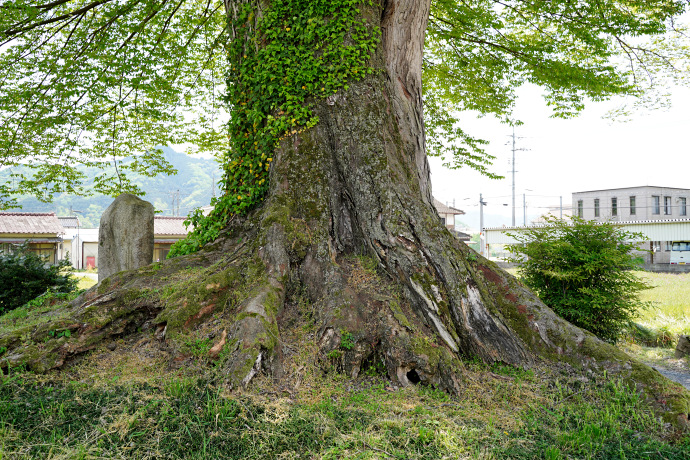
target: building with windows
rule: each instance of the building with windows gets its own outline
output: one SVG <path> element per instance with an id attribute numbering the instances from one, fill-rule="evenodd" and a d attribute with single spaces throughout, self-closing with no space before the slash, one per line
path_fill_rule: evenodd
<path id="1" fill-rule="evenodd" d="M 644 258 L 646 269 L 662 271 L 690 271 L 690 263 L 681 261 L 679 252 L 690 251 L 690 245 L 681 243 L 690 243 L 690 218 L 687 207 L 690 189 L 649 186 L 634 187 L 577 192 L 572 194 L 572 214 L 588 220 L 613 222 L 624 231 L 637 235 L 634 241 L 639 244 L 640 251 L 639 255 Z M 519 244 L 514 235 L 529 229 L 530 227 L 484 228 L 485 236 L 482 249 L 484 254 L 496 252 L 494 248 L 504 245 Z M 535 222 L 533 226 L 545 225 L 545 222 Z M 674 265 L 670 262 L 674 254 Z"/>
<path id="2" fill-rule="evenodd" d="M 433 203 L 442 222 L 451 233 L 457 238 L 466 242 L 470 240 L 470 235 L 456 230 L 455 228 L 456 224 L 455 215 L 464 215 L 465 212 L 454 207 L 446 205 L 434 198 Z"/>
<path id="3" fill-rule="evenodd" d="M 176 242 L 186 237 L 188 232 L 184 224 L 186 217 L 177 217 L 155 216 L 154 221 L 154 251 L 153 260 L 158 261 L 165 260 L 172 245 Z"/>
<path id="4" fill-rule="evenodd" d="M 650 186 L 634 187 L 577 192 L 572 194 L 572 207 L 574 214 L 587 220 L 639 221 L 677 219 L 684 219 L 688 217 L 688 197 L 690 197 L 690 189 Z"/>
<path id="5" fill-rule="evenodd" d="M 620 222 L 622 224 L 631 224 L 637 228 L 634 224 L 659 224 L 653 226 L 645 225 L 639 228 L 665 229 L 663 232 L 648 233 L 651 235 L 655 234 L 659 237 L 666 234 L 666 240 L 653 240 L 642 243 L 642 247 L 650 252 L 644 254 L 648 263 L 665 264 L 670 262 L 670 257 L 672 250 L 672 241 L 685 240 L 690 240 L 690 235 L 678 229 L 685 228 L 690 220 L 688 213 L 688 199 L 690 195 L 690 189 L 653 186 L 639 186 L 633 187 L 576 192 L 572 194 L 572 203 L 574 214 L 587 220 Z M 648 234 L 646 230 L 642 233 Z"/>

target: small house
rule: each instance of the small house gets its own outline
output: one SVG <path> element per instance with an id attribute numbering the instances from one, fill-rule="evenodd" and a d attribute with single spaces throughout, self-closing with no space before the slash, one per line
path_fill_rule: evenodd
<path id="1" fill-rule="evenodd" d="M 153 261 L 160 261 L 166 258 L 172 244 L 186 237 L 188 232 L 184 224 L 185 217 L 154 216 L 154 250 Z"/>
<path id="2" fill-rule="evenodd" d="M 456 230 L 455 227 L 456 222 L 454 217 L 457 215 L 463 215 L 466 213 L 461 210 L 444 204 L 434 198 L 434 205 L 442 222 L 446 227 L 454 236 L 462 241 L 468 241 L 471 239 L 470 235 Z"/>
<path id="3" fill-rule="evenodd" d="M 64 251 L 63 242 L 64 228 L 54 213 L 20 212 L 0 212 L 0 253 L 12 251 L 14 247 L 28 242 L 28 249 L 42 257 L 49 264 L 56 264 Z"/>

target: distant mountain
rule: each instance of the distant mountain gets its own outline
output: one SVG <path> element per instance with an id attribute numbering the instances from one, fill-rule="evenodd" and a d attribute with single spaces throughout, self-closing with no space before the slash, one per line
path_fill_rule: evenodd
<path id="1" fill-rule="evenodd" d="M 216 184 L 221 178 L 221 170 L 216 160 L 190 156 L 177 152 L 169 147 L 162 147 L 165 157 L 178 171 L 177 175 L 151 177 L 141 176 L 128 172 L 128 177 L 145 191 L 144 199 L 152 203 L 159 215 L 169 216 L 173 215 L 173 195 L 179 191 L 179 215 L 185 216 L 193 209 L 210 204 L 214 186 L 217 194 L 219 188 Z M 21 196 L 17 201 L 25 212 L 54 212 L 60 216 L 68 216 L 71 209 L 81 211 L 79 215 L 83 227 L 90 228 L 98 227 L 101 215 L 114 199 L 112 197 L 101 195 L 82 197 L 65 194 L 55 196 L 52 203 L 42 203 L 32 196 Z M 89 179 L 85 185 L 90 186 L 94 177 L 103 171 L 95 168 L 87 168 L 83 170 Z M 175 198 L 175 216 L 178 208 L 177 198 Z"/>

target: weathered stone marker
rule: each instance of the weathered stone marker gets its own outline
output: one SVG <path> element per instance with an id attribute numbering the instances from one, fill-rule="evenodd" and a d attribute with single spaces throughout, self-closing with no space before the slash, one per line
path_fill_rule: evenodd
<path id="1" fill-rule="evenodd" d="M 99 238 L 98 267 L 98 278 L 99 282 L 113 274 L 125 270 L 132 270 L 152 263 L 154 243 L 154 208 L 152 204 L 130 194 L 120 194 L 105 211 L 100 219 Z"/>
<path id="2" fill-rule="evenodd" d="M 675 352 L 675 358 L 679 358 L 688 357 L 690 358 L 690 335 L 680 335 L 678 339 L 678 343 Z"/>

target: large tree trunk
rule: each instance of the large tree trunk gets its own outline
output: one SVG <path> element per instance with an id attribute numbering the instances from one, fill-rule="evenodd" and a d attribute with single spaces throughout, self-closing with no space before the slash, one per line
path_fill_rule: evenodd
<path id="1" fill-rule="evenodd" d="M 421 61 L 430 1 L 390 0 L 361 12 L 382 30 L 382 40 L 371 62 L 378 71 L 315 105 L 320 122 L 313 128 L 284 140 L 276 151 L 270 174 L 271 189 L 263 205 L 245 218 L 235 218 L 221 238 L 196 255 L 167 260 L 161 268 L 118 275 L 74 302 L 67 318 L 51 325 L 0 337 L 0 346 L 9 347 L 6 363 L 26 363 L 39 370 L 60 366 L 70 357 L 94 347 L 102 338 L 124 333 L 151 322 L 161 339 L 195 328 L 210 330 L 222 338 L 210 352 L 221 359 L 227 376 L 236 385 L 247 385 L 258 372 L 265 371 L 280 379 L 289 339 L 283 334 L 297 297 L 309 299 L 317 327 L 318 361 L 336 366 L 353 377 L 372 362 L 382 362 L 390 379 L 405 385 L 422 382 L 455 392 L 461 381 L 462 357 L 477 357 L 488 363 L 497 361 L 527 367 L 541 360 L 563 362 L 580 369 L 607 369 L 642 383 L 652 397 L 675 401 L 674 417 L 690 412 L 687 395 L 629 357 L 556 316 L 518 281 L 459 242 L 445 229 L 432 205 L 430 175 L 426 158 L 422 106 Z M 43 349 L 19 339 L 29 333 L 37 344 L 48 332 L 61 328 L 72 331 L 72 336 Z M 201 267 L 196 274 L 182 276 L 191 265 Z"/>
<path id="2" fill-rule="evenodd" d="M 533 359 L 526 346 L 511 329 L 493 299 L 480 268 L 467 262 L 468 250 L 444 228 L 432 205 L 429 170 L 426 158 L 422 111 L 421 65 L 424 33 L 430 2 L 399 1 L 386 3 L 381 16 L 382 42 L 374 58 L 373 66 L 382 70 L 318 104 L 316 111 L 320 121 L 316 127 L 284 142 L 276 153 L 269 197 L 260 212 L 266 231 L 262 257 L 271 269 L 275 280 L 296 278 L 306 289 L 320 316 L 320 342 L 324 353 L 338 346 L 340 331 L 352 331 L 357 339 L 356 352 L 346 353 L 345 368 L 354 375 L 371 354 L 378 352 L 385 357 L 390 376 L 404 382 L 412 369 L 422 381 L 439 382 L 452 367 L 429 362 L 429 351 L 412 347 L 417 333 L 436 340 L 447 361 L 461 355 L 525 365 Z M 400 321 L 381 296 L 387 292 L 365 293 L 349 282 L 352 267 L 347 258 L 356 255 L 371 257 L 393 285 L 400 287 L 402 313 L 408 321 Z M 297 237 L 280 222 L 300 221 L 311 238 L 299 254 L 289 254 Z M 378 17 L 376 9 L 368 14 Z"/>

